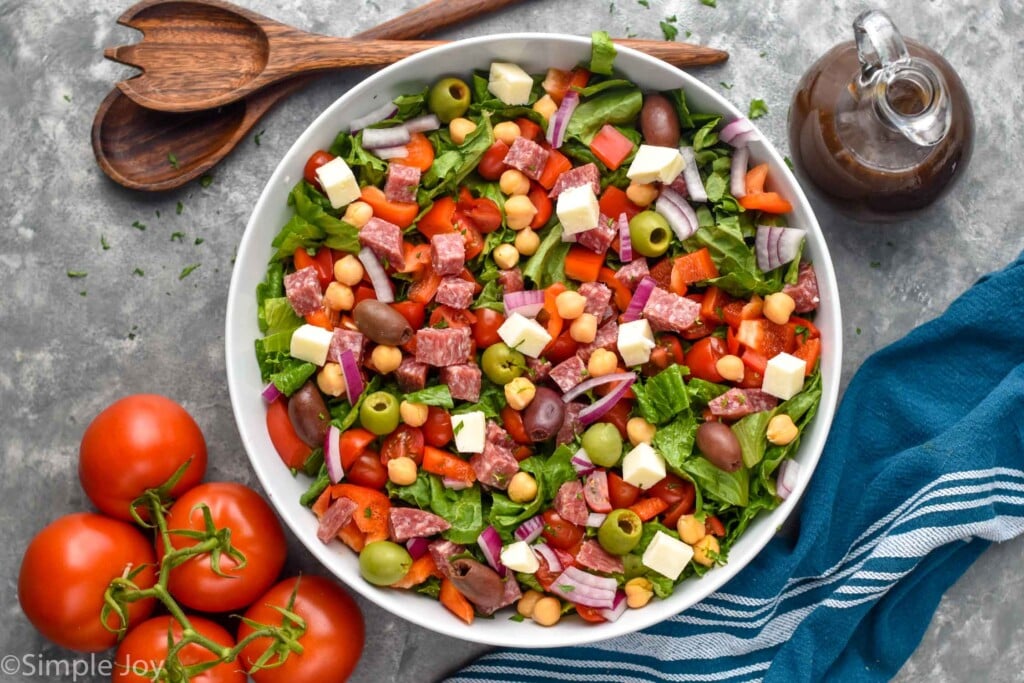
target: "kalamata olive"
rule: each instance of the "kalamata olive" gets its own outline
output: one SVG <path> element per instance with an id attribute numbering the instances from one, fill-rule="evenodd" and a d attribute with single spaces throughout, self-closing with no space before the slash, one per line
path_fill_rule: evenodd
<path id="1" fill-rule="evenodd" d="M 644 96 L 640 119 L 640 127 L 646 144 L 668 147 L 678 147 L 680 142 L 680 125 L 677 113 L 672 103 L 662 95 L 654 93 Z"/>
<path id="2" fill-rule="evenodd" d="M 565 414 L 565 405 L 561 397 L 551 389 L 544 386 L 536 389 L 535 397 L 526 409 L 523 419 L 524 427 L 529 438 L 535 442 L 544 441 L 556 435 L 563 425 Z"/>
<path id="3" fill-rule="evenodd" d="M 451 563 L 452 570 L 451 581 L 460 592 L 472 603 L 483 608 L 492 607 L 500 602 L 504 592 L 504 586 L 502 580 L 493 569 L 475 560 L 468 558 L 460 558 Z"/>
<path id="4" fill-rule="evenodd" d="M 353 313 L 354 321 L 360 332 L 375 343 L 391 346 L 398 346 L 406 343 L 412 338 L 414 331 L 405 317 L 385 303 L 371 299 L 364 299 L 355 306 Z"/>
<path id="5" fill-rule="evenodd" d="M 297 391 L 288 400 L 288 412 L 291 423 L 300 439 L 308 445 L 314 448 L 322 446 L 330 424 L 330 414 L 320 392 L 313 381 L 308 381 Z"/>
<path id="6" fill-rule="evenodd" d="M 712 464 L 728 472 L 737 471 L 742 465 L 742 448 L 736 436 L 728 426 L 720 422 L 705 422 L 698 427 L 696 434 L 696 443 L 698 448 Z"/>

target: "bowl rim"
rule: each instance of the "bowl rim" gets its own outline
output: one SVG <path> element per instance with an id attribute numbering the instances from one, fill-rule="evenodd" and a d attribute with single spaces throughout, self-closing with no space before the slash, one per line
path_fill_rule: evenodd
<path id="1" fill-rule="evenodd" d="M 780 186 L 795 205 L 791 216 L 800 216 L 800 224 L 815 238 L 807 245 L 813 247 L 821 301 L 828 301 L 828 321 L 822 332 L 832 330 L 827 354 L 822 354 L 822 396 L 809 438 L 801 442 L 798 479 L 791 496 L 763 517 L 776 520 L 775 525 L 755 522 L 738 542 L 746 555 L 744 561 L 731 561 L 702 576 L 693 596 L 676 592 L 657 609 L 630 610 L 631 618 L 580 628 L 545 629 L 524 643 L 528 630 L 511 629 L 512 637 L 499 637 L 506 629 L 468 627 L 459 620 L 433 620 L 431 610 L 407 610 L 407 594 L 397 597 L 356 577 L 344 577 L 336 565 L 337 547 L 321 543 L 308 529 L 308 510 L 298 505 L 298 500 L 279 501 L 275 495 L 275 480 L 281 476 L 279 458 L 263 458 L 248 427 L 240 396 L 244 361 L 232 359 L 232 351 L 251 351 L 252 341 L 234 325 L 242 298 L 254 296 L 239 267 L 248 252 L 263 246 L 255 243 L 259 216 L 266 212 L 275 186 L 281 183 L 295 184 L 291 173 L 306 161 L 296 157 L 330 120 L 351 101 L 372 98 L 374 84 L 414 62 L 436 59 L 468 47 L 527 40 L 551 41 L 590 51 L 591 38 L 547 32 L 521 32 L 466 38 L 426 50 L 376 72 L 356 83 L 325 108 L 301 133 L 278 162 L 260 194 L 241 237 L 229 287 L 225 321 L 225 360 L 232 411 L 245 451 L 260 482 L 278 514 L 311 555 L 348 588 L 396 616 L 442 635 L 489 645 L 538 648 L 586 644 L 635 632 L 673 617 L 713 594 L 753 561 L 794 511 L 818 464 L 838 401 L 842 351 L 841 309 L 834 268 L 824 236 L 804 191 L 776 148 L 762 135 L 757 151 L 771 163 L 773 183 Z M 699 91 L 714 102 L 726 118 L 745 116 L 736 106 L 693 75 L 633 49 L 616 44 L 618 55 L 627 55 L 642 68 L 671 73 L 688 93 Z"/>

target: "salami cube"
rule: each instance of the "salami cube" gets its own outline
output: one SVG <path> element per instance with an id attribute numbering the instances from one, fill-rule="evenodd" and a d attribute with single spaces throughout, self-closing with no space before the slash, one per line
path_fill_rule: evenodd
<path id="1" fill-rule="evenodd" d="M 577 356 L 585 362 L 589 361 L 591 355 L 599 348 L 612 351 L 616 351 L 618 338 L 618 325 L 616 320 L 612 319 L 599 328 L 594 341 L 589 344 L 578 347 L 577 352 Z"/>
<path id="2" fill-rule="evenodd" d="M 731 388 L 721 395 L 711 400 L 708 404 L 708 408 L 713 415 L 726 419 L 734 420 L 753 413 L 774 409 L 778 403 L 777 398 L 759 389 Z"/>
<path id="3" fill-rule="evenodd" d="M 359 231 L 359 238 L 360 244 L 368 248 L 376 255 L 378 259 L 385 260 L 391 265 L 398 269 L 403 269 L 405 265 L 402 231 L 397 225 L 373 216 Z"/>
<path id="4" fill-rule="evenodd" d="M 335 328 L 333 332 L 332 340 L 328 351 L 327 360 L 340 364 L 342 353 L 346 350 L 351 351 L 357 364 L 362 362 L 366 340 L 365 336 L 359 332 L 342 328 Z"/>
<path id="5" fill-rule="evenodd" d="M 574 479 L 562 484 L 557 493 L 553 502 L 554 509 L 562 519 L 581 526 L 585 526 L 589 516 L 583 492 L 583 486 L 579 481 Z"/>
<path id="6" fill-rule="evenodd" d="M 412 538 L 426 537 L 434 535 L 451 528 L 450 523 L 442 517 L 433 513 L 416 508 L 406 507 L 392 507 L 389 512 L 389 536 L 395 543 L 403 543 Z"/>
<path id="7" fill-rule="evenodd" d="M 405 356 L 395 372 L 395 378 L 400 388 L 403 392 L 408 393 L 421 390 L 425 388 L 429 366 L 424 363 L 419 362 L 410 356 Z"/>
<path id="8" fill-rule="evenodd" d="M 393 162 L 388 165 L 387 177 L 384 191 L 386 199 L 391 202 L 416 203 L 416 191 L 421 179 L 421 169 Z"/>
<path id="9" fill-rule="evenodd" d="M 496 601 L 490 601 L 485 604 L 477 604 L 477 608 L 482 615 L 490 615 L 502 608 L 511 605 L 522 597 L 521 589 L 515 577 L 511 575 L 504 580 L 504 587 L 502 595 Z"/>
<path id="10" fill-rule="evenodd" d="M 600 195 L 601 191 L 600 182 L 600 171 L 594 163 L 588 163 L 581 166 L 573 168 L 559 175 L 554 186 L 548 195 L 553 199 L 557 198 L 560 193 L 566 190 L 589 184 L 592 188 L 595 195 Z"/>
<path id="11" fill-rule="evenodd" d="M 460 274 L 464 268 L 466 252 L 464 239 L 459 233 L 442 233 L 431 236 L 431 255 L 432 267 L 437 274 L 444 276 L 455 276 Z"/>
<path id="12" fill-rule="evenodd" d="M 682 332 L 692 325 L 700 315 L 700 304 L 694 301 L 656 287 L 652 291 L 650 296 L 643 309 L 643 315 L 650 323 L 653 330 L 658 331 L 667 331 Z"/>
<path id="13" fill-rule="evenodd" d="M 316 270 L 313 266 L 307 266 L 283 277 L 286 295 L 291 306 L 297 315 L 303 317 L 320 309 L 323 304 L 323 294 Z"/>
<path id="14" fill-rule="evenodd" d="M 474 402 L 479 402 L 482 379 L 481 369 L 476 364 L 466 364 L 462 365 L 455 365 L 442 368 L 440 372 L 440 379 L 442 384 L 448 385 L 450 393 L 453 399 Z"/>
<path id="15" fill-rule="evenodd" d="M 509 293 L 523 291 L 525 287 L 523 276 L 519 268 L 516 267 L 508 270 L 500 270 L 498 281 L 504 293 Z"/>
<path id="16" fill-rule="evenodd" d="M 575 558 L 580 565 L 593 570 L 607 574 L 621 574 L 624 570 L 623 558 L 607 553 L 596 539 L 588 539 L 582 545 Z"/>
<path id="17" fill-rule="evenodd" d="M 667 186 L 685 198 L 689 196 L 688 190 L 685 179 L 684 174 L 681 173 Z"/>
<path id="18" fill-rule="evenodd" d="M 560 387 L 563 392 L 567 392 L 580 383 L 586 376 L 586 367 L 583 361 L 576 354 L 555 366 L 550 372 L 550 378 Z"/>
<path id="19" fill-rule="evenodd" d="M 579 414 L 584 408 L 583 404 L 574 401 L 566 404 L 563 424 L 556 436 L 556 445 L 562 445 L 570 442 L 583 431 L 583 427 L 582 423 L 579 419 Z"/>
<path id="20" fill-rule="evenodd" d="M 421 329 L 416 332 L 416 361 L 437 367 L 466 364 L 470 359 L 473 348 L 472 332 L 469 327 L 440 329 L 430 328 Z"/>
<path id="21" fill-rule="evenodd" d="M 807 263 L 802 263 L 799 268 L 798 280 L 795 285 L 785 285 L 782 291 L 792 297 L 795 303 L 795 313 L 806 313 L 815 310 L 820 302 L 819 290 L 815 272 L 813 266 Z"/>
<path id="22" fill-rule="evenodd" d="M 515 449 L 516 443 L 504 428 L 492 420 L 488 420 L 487 424 L 485 437 L 487 442 L 511 452 Z"/>
<path id="23" fill-rule="evenodd" d="M 610 305 L 612 297 L 612 290 L 607 286 L 600 283 L 584 283 L 578 288 L 578 293 L 586 299 L 585 312 L 595 315 L 600 320 L 605 317 Z"/>
<path id="24" fill-rule="evenodd" d="M 459 277 L 448 276 L 443 278 L 435 295 L 435 302 L 456 309 L 467 309 L 472 302 L 475 288 L 474 284 Z"/>
<path id="25" fill-rule="evenodd" d="M 648 264 L 645 257 L 638 257 L 631 262 L 625 265 L 615 273 L 615 277 L 631 291 L 635 290 L 639 282 L 650 274 Z"/>
<path id="26" fill-rule="evenodd" d="M 351 520 L 354 513 L 358 506 L 354 501 L 345 497 L 340 497 L 329 506 L 320 521 L 317 532 L 318 539 L 323 543 L 329 543 Z"/>
<path id="27" fill-rule="evenodd" d="M 608 249 L 617 235 L 618 231 L 613 222 L 603 215 L 599 217 L 597 225 L 592 229 L 577 233 L 575 235 L 577 243 L 590 250 L 603 255 Z"/>
<path id="28" fill-rule="evenodd" d="M 510 451 L 487 440 L 482 453 L 471 455 L 470 463 L 478 481 L 482 484 L 495 489 L 506 490 L 511 479 L 519 470 L 519 463 Z"/>
<path id="29" fill-rule="evenodd" d="M 534 180 L 538 180 L 542 173 L 550 153 L 538 144 L 524 137 L 517 137 L 504 158 L 503 163 L 522 172 L 528 177 Z"/>
<path id="30" fill-rule="evenodd" d="M 545 380 L 550 374 L 552 367 L 552 363 L 545 358 L 534 358 L 526 357 L 526 365 L 527 367 L 525 375 L 532 382 L 536 384 Z"/>
<path id="31" fill-rule="evenodd" d="M 457 555 L 460 555 L 466 552 L 466 547 L 450 541 L 439 539 L 429 544 L 428 549 L 437 567 L 444 577 L 451 578 L 453 571 L 450 558 Z"/>

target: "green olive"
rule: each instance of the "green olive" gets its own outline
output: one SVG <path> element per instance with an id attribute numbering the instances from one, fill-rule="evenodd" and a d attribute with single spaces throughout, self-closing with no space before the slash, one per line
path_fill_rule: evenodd
<path id="1" fill-rule="evenodd" d="M 428 108 L 444 123 L 448 123 L 464 114 L 468 109 L 470 102 L 470 87 L 460 79 L 451 77 L 442 79 L 432 86 L 428 95 Z"/>
<path id="2" fill-rule="evenodd" d="M 511 348 L 503 342 L 499 342 L 488 347 L 481 356 L 481 367 L 485 375 L 493 382 L 500 385 L 504 385 L 521 376 L 525 368 L 525 359 L 522 353 Z"/>
<path id="3" fill-rule="evenodd" d="M 622 454 L 623 442 L 618 429 L 610 423 L 596 423 L 589 427 L 582 436 L 582 445 L 593 464 L 603 467 L 611 467 L 617 464 Z"/>
<path id="4" fill-rule="evenodd" d="M 643 256 L 656 257 L 663 255 L 668 249 L 672 233 L 669 224 L 664 217 L 652 210 L 647 210 L 637 214 L 629 221 L 630 238 L 633 250 Z"/>
<path id="5" fill-rule="evenodd" d="M 364 547 L 359 556 L 360 573 L 367 582 L 380 586 L 390 585 L 404 578 L 411 566 L 413 561 L 408 551 L 400 545 L 390 541 L 383 540 L 369 543 Z"/>
<path id="6" fill-rule="evenodd" d="M 608 514 L 598 530 L 598 540 L 603 549 L 614 555 L 625 555 L 631 552 L 639 543 L 642 532 L 642 521 L 636 513 L 628 509 L 617 509 Z"/>
<path id="7" fill-rule="evenodd" d="M 400 420 L 400 410 L 399 401 L 392 395 L 384 391 L 378 391 L 366 396 L 360 408 L 359 415 L 360 422 L 364 428 L 377 435 L 384 435 L 389 434 L 397 428 Z"/>

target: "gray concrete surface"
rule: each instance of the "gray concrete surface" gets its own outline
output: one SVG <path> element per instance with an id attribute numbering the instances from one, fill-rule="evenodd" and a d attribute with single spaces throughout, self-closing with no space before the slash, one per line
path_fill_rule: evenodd
<path id="1" fill-rule="evenodd" d="M 331 76 L 286 103 L 259 125 L 259 145 L 251 138 L 213 173 L 213 183 L 154 196 L 127 191 L 109 181 L 94 164 L 88 134 L 97 104 L 126 69 L 102 59 L 102 48 L 130 41 L 131 32 L 113 23 L 128 2 L 75 3 L 52 0 L 0 0 L 0 156 L 7 164 L 0 181 L 0 364 L 0 611 L 0 655 L 69 661 L 74 655 L 46 643 L 21 615 L 15 591 L 22 550 L 37 530 L 60 515 L 89 507 L 76 476 L 77 445 L 84 427 L 98 411 L 121 395 L 152 390 L 178 399 L 197 418 L 209 442 L 211 480 L 239 480 L 257 485 L 234 427 L 224 375 L 223 318 L 232 257 L 252 206 L 279 158 L 313 116 L 360 78 L 360 73 Z M 1024 107 L 1024 5 L 1019 0 L 879 1 L 905 33 L 935 47 L 959 70 L 976 106 L 978 145 L 966 178 L 947 199 L 919 218 L 885 227 L 850 222 L 815 202 L 835 260 L 845 316 L 844 383 L 867 355 L 939 312 L 980 275 L 1008 263 L 1024 246 L 1020 112 Z M 699 74 L 742 108 L 754 97 L 766 99 L 770 114 L 758 123 L 783 150 L 788 97 L 803 70 L 831 44 L 851 37 L 850 22 L 867 5 L 855 0 L 720 1 L 715 9 L 694 0 L 651 0 L 649 9 L 633 0 L 531 1 L 445 34 L 448 39 L 515 30 L 606 31 L 660 39 L 659 21 L 674 15 L 681 37 L 730 50 L 733 59 Z M 1014 642 L 1024 622 L 1024 544 L 1018 541 L 992 548 L 945 596 L 918 651 L 899 674 L 899 681 L 1020 680 L 1024 653 Z M 353 680 L 367 682 L 436 680 L 484 649 L 421 630 L 363 601 L 370 644 Z M 247 0 L 247 6 L 302 28 L 334 34 L 352 34 L 413 6 L 415 0 Z M 312 558 L 292 538 L 288 570 L 318 571 Z M 24 672 L 1 680 L 63 680 Z M 190 276 L 178 279 L 183 267 L 201 264 Z M 69 278 L 66 271 L 85 271 L 83 278 Z"/>

